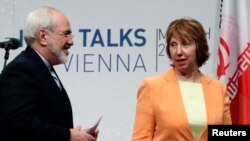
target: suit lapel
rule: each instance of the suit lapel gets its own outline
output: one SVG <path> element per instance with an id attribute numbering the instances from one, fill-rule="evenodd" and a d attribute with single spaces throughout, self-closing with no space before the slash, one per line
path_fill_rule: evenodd
<path id="1" fill-rule="evenodd" d="M 190 126 L 189 125 L 187 118 L 186 112 L 184 107 L 184 103 L 183 103 L 181 94 L 177 78 L 173 69 L 169 70 L 166 75 L 165 73 L 163 76 L 169 83 L 170 90 L 169 91 L 174 93 L 176 94 L 172 97 L 172 101 L 180 101 L 180 105 L 175 107 L 176 110 L 173 112 L 178 115 L 182 115 L 180 116 L 176 116 L 177 119 L 175 120 L 179 121 L 180 125 L 182 122 L 184 125 L 183 131 L 190 140 L 192 140 L 193 139 Z M 212 123 L 214 123 L 214 120 L 217 113 L 216 112 L 216 105 L 213 104 L 214 98 L 211 93 L 210 83 L 211 81 L 208 77 L 201 72 L 199 73 L 202 75 L 200 75 L 204 97 L 206 109 L 207 119 L 207 124 Z M 205 128 L 202 137 L 206 135 L 207 133 L 207 128 Z"/>
<path id="2" fill-rule="evenodd" d="M 175 107 L 173 108 L 176 109 L 172 112 L 176 115 L 176 120 L 181 127 L 183 127 L 185 128 L 182 128 L 182 132 L 191 140 L 193 139 L 190 126 L 189 125 L 185 109 L 180 90 L 179 84 L 177 79 L 173 68 L 172 68 L 163 76 L 169 83 L 169 89 L 168 91 L 173 93 L 175 95 L 172 95 L 171 99 L 172 103 Z"/>
<path id="3" fill-rule="evenodd" d="M 58 87 L 56 83 L 50 73 L 47 67 L 43 61 L 40 57 L 31 47 L 27 46 L 26 51 L 25 49 L 26 54 L 30 59 L 31 60 L 35 62 L 39 67 L 41 71 L 40 72 L 36 72 L 38 73 L 47 79 L 46 82 L 48 85 L 51 90 L 52 88 L 53 93 L 51 93 L 61 108 L 61 109 L 65 109 L 61 111 L 65 113 L 65 117 L 69 120 L 66 120 L 71 122 L 72 123 L 68 123 L 73 127 L 73 122 L 72 124 L 73 119 L 72 118 L 72 114 L 71 105 L 67 94 L 60 80 L 60 83 L 62 87 L 62 92 Z M 60 110 L 59 108 L 58 110 Z"/>
<path id="4" fill-rule="evenodd" d="M 65 111 L 65 115 L 69 120 L 66 121 L 73 121 L 71 104 L 69 98 L 63 85 L 61 82 L 61 81 L 56 72 L 57 71 L 54 71 L 58 78 L 61 86 L 62 88 L 62 90 L 59 89 L 57 85 L 57 90 L 60 92 L 58 92 L 60 100 L 62 101 L 62 106 L 65 107 L 63 108 L 68 110 L 64 110 L 68 112 L 66 113 Z M 73 122 L 68 123 L 73 126 Z"/>
<path id="5" fill-rule="evenodd" d="M 208 123 L 213 123 L 213 121 L 214 117 L 212 116 L 216 115 L 216 111 L 214 107 L 215 105 L 213 104 L 214 98 L 212 95 L 210 89 L 211 91 L 210 87 L 210 83 L 211 79 L 210 81 L 202 72 L 201 74 L 201 79 L 203 91 L 205 103 L 207 116 L 207 123 L 210 124 Z"/>
<path id="6" fill-rule="evenodd" d="M 46 77 L 47 81 L 45 82 L 49 83 L 50 88 L 53 89 L 55 94 L 57 95 L 58 93 L 62 93 L 61 92 L 54 80 L 54 79 L 51 75 L 51 74 L 48 69 L 44 62 L 43 61 L 40 57 L 32 48 L 28 46 L 25 51 L 26 53 L 27 51 L 26 55 L 30 57 L 35 63 L 36 64 L 38 65 L 41 71 L 41 72 L 38 73 L 44 77 Z"/>
<path id="7" fill-rule="evenodd" d="M 208 77 L 201 72 L 200 71 L 201 77 L 201 79 L 203 91 L 205 103 L 207 116 L 207 125 L 211 123 L 214 123 L 213 119 L 214 120 L 216 115 L 217 114 L 215 108 L 216 110 L 216 105 L 213 104 L 214 98 L 211 93 L 210 83 L 211 81 Z M 208 133 L 208 129 L 207 126 L 204 130 L 202 135 L 201 138 L 206 138 L 208 134 L 207 131 Z"/>

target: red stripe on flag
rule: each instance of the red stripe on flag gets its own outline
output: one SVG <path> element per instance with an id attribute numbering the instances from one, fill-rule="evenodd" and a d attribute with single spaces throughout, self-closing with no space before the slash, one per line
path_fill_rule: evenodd
<path id="1" fill-rule="evenodd" d="M 231 109 L 232 123 L 235 124 L 249 124 L 250 122 L 250 88 L 249 90 L 250 84 L 250 69 L 248 66 L 248 69 L 239 77 L 238 82 L 239 86 L 238 88 L 239 90 L 237 95 L 236 95 L 231 103 Z"/>

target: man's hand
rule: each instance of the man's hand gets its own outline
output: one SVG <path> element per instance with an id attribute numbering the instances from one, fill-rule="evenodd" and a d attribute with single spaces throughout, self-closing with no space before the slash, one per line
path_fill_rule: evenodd
<path id="1" fill-rule="evenodd" d="M 95 135 L 93 136 L 87 133 L 86 134 L 86 130 L 81 130 L 81 125 L 80 127 L 79 125 L 75 128 L 70 129 L 70 141 L 97 141 L 97 137 L 99 132 L 99 130 L 96 130 Z"/>

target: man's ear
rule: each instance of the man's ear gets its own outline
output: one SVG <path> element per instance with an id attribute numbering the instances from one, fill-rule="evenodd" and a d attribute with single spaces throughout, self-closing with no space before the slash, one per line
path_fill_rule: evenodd
<path id="1" fill-rule="evenodd" d="M 42 29 L 38 30 L 37 36 L 37 40 L 42 46 L 46 46 L 47 44 L 47 38 L 48 36 L 47 31 L 43 30 L 45 29 Z"/>

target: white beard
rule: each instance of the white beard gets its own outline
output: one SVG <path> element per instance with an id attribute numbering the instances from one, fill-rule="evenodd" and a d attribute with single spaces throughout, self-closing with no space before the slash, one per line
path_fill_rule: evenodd
<path id="1" fill-rule="evenodd" d="M 62 64 L 66 63 L 68 58 L 67 57 L 67 56 L 61 48 L 61 50 L 57 48 L 56 47 L 54 44 L 48 48 L 51 50 L 51 51 L 57 58 L 59 62 L 57 63 Z"/>

